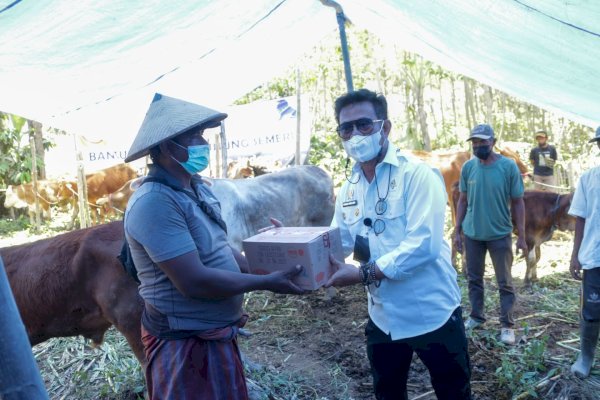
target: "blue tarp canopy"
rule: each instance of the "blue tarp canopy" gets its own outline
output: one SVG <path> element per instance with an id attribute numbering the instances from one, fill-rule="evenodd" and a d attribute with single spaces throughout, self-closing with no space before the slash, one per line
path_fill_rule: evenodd
<path id="1" fill-rule="evenodd" d="M 316 0 L 179 1 L 99 0 L 66 1 L 0 0 L 0 110 L 40 121 L 46 125 L 91 136 L 122 134 L 129 137 L 136 133 L 153 93 L 159 92 L 216 108 L 227 105 L 245 93 L 283 71 L 327 34 L 338 29 L 333 9 Z M 445 67 L 478 80 L 542 107 L 557 111 L 589 126 L 595 126 L 600 120 L 600 6 L 596 0 L 431 0 L 427 1 L 357 0 L 338 0 L 355 26 L 369 30 L 385 41 L 416 52 Z"/>

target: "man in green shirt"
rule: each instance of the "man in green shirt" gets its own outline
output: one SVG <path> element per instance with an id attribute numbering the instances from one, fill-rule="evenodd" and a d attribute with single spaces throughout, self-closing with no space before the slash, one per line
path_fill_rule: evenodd
<path id="1" fill-rule="evenodd" d="M 511 235 L 513 230 L 511 219 L 511 204 L 514 210 L 519 236 L 517 242 L 517 248 L 522 250 L 524 256 L 527 252 L 524 234 L 525 230 L 524 204 L 523 200 L 524 188 L 520 173 L 514 161 L 494 152 L 493 147 L 495 143 L 494 132 L 490 125 L 482 124 L 474 127 L 468 140 L 472 143 L 473 153 L 476 157 L 466 162 L 462 167 L 460 181 L 460 197 L 458 202 L 454 241 L 458 251 L 462 250 L 461 230 L 464 235 L 467 265 L 469 295 L 472 311 L 464 327 L 471 329 L 478 327 L 485 322 L 484 309 L 484 289 L 483 280 L 486 251 L 490 254 L 495 271 L 500 297 L 501 341 L 507 344 L 514 344 L 515 340 L 513 311 L 515 299 L 511 270 L 513 260 Z"/>

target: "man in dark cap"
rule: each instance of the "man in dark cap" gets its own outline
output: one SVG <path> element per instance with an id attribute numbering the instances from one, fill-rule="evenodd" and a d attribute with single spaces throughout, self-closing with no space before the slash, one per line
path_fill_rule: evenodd
<path id="1" fill-rule="evenodd" d="M 484 309 L 484 290 L 483 279 L 485 267 L 485 256 L 488 251 L 494 267 L 500 295 L 500 305 L 501 341 L 507 344 L 515 344 L 513 309 L 516 297 L 512 281 L 511 269 L 513 260 L 511 235 L 513 230 L 510 206 L 513 205 L 519 236 L 517 242 L 517 248 L 522 250 L 524 255 L 528 252 L 525 241 L 524 188 L 518 167 L 514 161 L 494 152 L 495 139 L 492 127 L 486 124 L 481 124 L 472 129 L 469 137 L 475 157 L 465 163 L 462 167 L 460 181 L 460 197 L 458 202 L 454 238 L 456 249 L 462 250 L 461 230 L 464 234 L 467 267 L 469 298 L 472 307 L 470 317 L 464 325 L 469 330 L 479 327 L 485 322 Z"/>
<path id="2" fill-rule="evenodd" d="M 577 280 L 582 280 L 580 322 L 580 346 L 581 350 L 576 362 L 572 365 L 571 370 L 574 374 L 582 378 L 589 376 L 593 363 L 600 330 L 600 232 L 597 228 L 600 223 L 600 165 L 584 173 L 580 178 L 568 213 L 576 218 L 575 236 L 570 266 L 571 275 Z M 595 137 L 588 142 L 595 143 L 600 149 L 600 126 L 595 131 Z"/>
<path id="3" fill-rule="evenodd" d="M 533 179 L 535 183 L 535 190 L 552 191 L 555 185 L 554 166 L 557 159 L 557 152 L 554 146 L 550 145 L 548 142 L 548 136 L 546 131 L 542 130 L 535 133 L 538 146 L 532 149 L 529 157 L 531 162 L 534 167 L 533 175 Z"/>
<path id="4" fill-rule="evenodd" d="M 125 216 L 125 233 L 140 282 L 139 290 L 145 304 L 142 319 L 142 336 L 147 362 L 145 374 L 150 399 L 248 399 L 244 374 L 236 339 L 238 331 L 248 317 L 242 313 L 243 293 L 255 290 L 268 290 L 280 293 L 303 293 L 291 280 L 301 270 L 301 266 L 261 276 L 240 273 L 246 268 L 245 258 L 231 247 L 227 240 L 225 224 L 220 215 L 220 204 L 197 174 L 207 167 L 209 162 L 209 144 L 203 136 L 204 129 L 217 127 L 227 115 L 192 103 L 156 94 L 125 161 L 129 162 L 149 154 L 153 160 L 148 175 L 129 201 Z"/>

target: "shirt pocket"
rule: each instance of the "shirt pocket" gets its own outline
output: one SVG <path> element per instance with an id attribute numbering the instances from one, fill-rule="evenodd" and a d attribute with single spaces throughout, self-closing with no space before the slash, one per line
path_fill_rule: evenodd
<path id="1" fill-rule="evenodd" d="M 383 233 L 379 235 L 383 247 L 380 252 L 384 253 L 399 245 L 400 242 L 404 239 L 406 230 L 406 204 L 403 195 L 397 195 L 387 199 L 387 210 L 382 215 L 376 216 L 385 223 L 385 229 Z"/>
<path id="2" fill-rule="evenodd" d="M 351 229 L 359 222 L 363 220 L 363 212 L 359 206 L 355 206 L 351 207 L 343 207 L 342 212 L 342 217 L 345 224 Z"/>
<path id="3" fill-rule="evenodd" d="M 386 223 L 389 221 L 393 221 L 397 219 L 405 216 L 406 212 L 406 206 L 404 198 L 402 195 L 396 195 L 391 197 L 386 200 L 387 206 L 386 211 L 382 214 L 377 217 L 383 219 L 384 219 Z"/>

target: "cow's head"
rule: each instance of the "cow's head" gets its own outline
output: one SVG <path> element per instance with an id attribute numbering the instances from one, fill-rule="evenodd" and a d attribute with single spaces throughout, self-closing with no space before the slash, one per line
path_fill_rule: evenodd
<path id="1" fill-rule="evenodd" d="M 514 160 L 522 176 L 525 176 L 529 174 L 529 170 L 528 168 L 523 162 L 520 158 L 519 154 L 511 149 L 507 147 L 501 148 L 497 145 L 496 148 L 500 154 L 506 157 Z"/>
<path id="2" fill-rule="evenodd" d="M 576 218 L 568 214 L 569 209 L 573 198 L 573 192 L 565 195 L 560 195 L 558 202 L 558 209 L 556 212 L 556 224 L 559 230 L 564 231 L 575 231 L 575 224 Z"/>
<path id="3" fill-rule="evenodd" d="M 17 193 L 18 189 L 12 186 L 13 185 L 8 185 L 5 193 L 5 197 L 4 208 L 25 208 L 28 206 L 27 203 L 20 199 Z"/>

